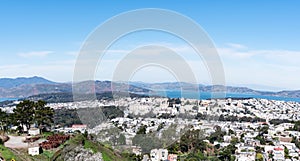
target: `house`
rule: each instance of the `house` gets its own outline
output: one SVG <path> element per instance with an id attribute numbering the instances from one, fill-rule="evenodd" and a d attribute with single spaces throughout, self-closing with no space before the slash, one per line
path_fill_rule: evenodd
<path id="1" fill-rule="evenodd" d="M 169 154 L 168 157 L 168 161 L 177 161 L 178 156 L 175 154 Z"/>
<path id="2" fill-rule="evenodd" d="M 237 161 L 254 161 L 256 156 L 256 153 L 254 152 L 242 152 L 238 154 L 237 157 Z"/>
<path id="3" fill-rule="evenodd" d="M 229 143 L 232 139 L 230 135 L 225 135 L 224 137 L 223 135 L 224 142 L 225 142 Z"/>
<path id="4" fill-rule="evenodd" d="M 142 161 L 151 161 L 148 155 L 143 155 L 143 157 Z"/>
<path id="5" fill-rule="evenodd" d="M 28 154 L 33 156 L 38 155 L 41 153 L 41 149 L 39 145 L 37 144 L 38 145 L 33 145 L 29 146 L 28 150 Z"/>
<path id="6" fill-rule="evenodd" d="M 152 151 L 151 149 L 150 155 L 151 161 L 156 161 L 167 160 L 168 158 L 168 150 L 166 149 L 153 149 Z"/>
<path id="7" fill-rule="evenodd" d="M 273 160 L 278 161 L 284 161 L 285 160 L 284 153 L 284 149 L 280 148 L 274 148 L 273 155 Z"/>
<path id="8" fill-rule="evenodd" d="M 291 123 L 283 123 L 278 125 L 277 125 L 275 129 L 276 132 L 283 132 L 283 131 L 291 128 L 295 125 Z"/>
<path id="9" fill-rule="evenodd" d="M 272 153 L 273 155 L 273 160 L 276 161 L 283 161 L 285 160 L 284 153 L 284 147 L 282 146 L 265 146 L 264 149 L 265 149 L 265 153 Z"/>
<path id="10" fill-rule="evenodd" d="M 132 153 L 137 155 L 141 155 L 142 153 L 142 149 L 140 147 L 134 146 L 132 148 Z"/>
<path id="11" fill-rule="evenodd" d="M 84 133 L 86 131 L 87 127 L 87 125 L 83 124 L 73 124 L 75 125 L 71 125 L 73 126 L 71 127 L 73 132 L 76 131 L 81 131 L 79 132 Z"/>
<path id="12" fill-rule="evenodd" d="M 36 128 L 31 128 L 28 130 L 28 134 L 32 136 L 35 136 L 40 134 L 40 129 Z"/>
<path id="13" fill-rule="evenodd" d="M 280 136 L 279 139 L 280 142 L 286 142 L 290 143 L 292 141 L 292 137 L 284 137 Z"/>

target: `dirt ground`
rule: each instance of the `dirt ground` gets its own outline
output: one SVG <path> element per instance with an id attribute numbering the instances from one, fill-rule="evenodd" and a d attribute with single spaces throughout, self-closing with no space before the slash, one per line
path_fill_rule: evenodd
<path id="1" fill-rule="evenodd" d="M 28 143 L 24 143 L 23 141 L 25 140 L 25 136 L 9 136 L 8 135 L 9 139 L 8 141 L 4 143 L 4 146 L 15 149 L 22 148 L 28 148 Z"/>

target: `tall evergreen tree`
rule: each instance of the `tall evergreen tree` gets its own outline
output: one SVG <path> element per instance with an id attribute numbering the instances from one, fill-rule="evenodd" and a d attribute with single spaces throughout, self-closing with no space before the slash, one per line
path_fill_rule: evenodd
<path id="1" fill-rule="evenodd" d="M 20 129 L 23 133 L 25 127 L 28 129 L 26 130 L 30 129 L 32 123 L 33 123 L 34 105 L 35 103 L 33 101 L 27 100 L 23 100 L 25 101 L 20 102 L 13 111 L 14 113 L 13 112 L 12 120 L 13 124 L 17 126 L 21 126 L 21 129 Z"/>
<path id="2" fill-rule="evenodd" d="M 20 102 L 13 111 L 14 112 L 11 118 L 12 123 L 17 126 L 21 126 L 21 130 L 23 133 L 23 127 L 27 127 L 27 130 L 30 129 L 32 123 L 36 125 L 41 129 L 42 129 L 46 126 L 50 126 L 53 122 L 54 110 L 49 107 L 46 106 L 46 102 L 44 101 L 38 101 L 36 102 L 28 100 L 23 100 L 25 101 Z"/>
<path id="3" fill-rule="evenodd" d="M 46 107 L 46 103 L 47 102 L 39 100 L 41 101 L 36 102 L 34 108 L 34 115 L 33 119 L 35 124 L 41 129 L 42 129 L 46 126 L 51 126 L 51 125 L 54 121 L 53 122 L 54 111 L 53 109 L 47 106 Z"/>
<path id="4" fill-rule="evenodd" d="M 0 130 L 4 130 L 2 131 L 5 132 L 7 128 L 8 124 L 8 116 L 9 118 L 8 114 L 0 109 Z"/>

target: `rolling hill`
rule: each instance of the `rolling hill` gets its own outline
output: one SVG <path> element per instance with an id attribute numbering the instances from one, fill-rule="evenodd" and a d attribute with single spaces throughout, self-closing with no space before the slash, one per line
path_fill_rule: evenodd
<path id="1" fill-rule="evenodd" d="M 128 89 L 130 93 L 145 94 L 152 91 L 159 90 L 194 90 L 198 88 L 200 92 L 220 91 L 225 89 L 227 93 L 233 93 L 252 94 L 270 96 L 300 98 L 300 90 L 275 92 L 254 90 L 246 87 L 240 87 L 215 85 L 211 86 L 211 85 L 196 84 L 181 82 L 173 82 L 155 83 L 133 82 L 129 82 L 129 84 L 122 82 L 100 81 L 85 81 L 72 84 L 73 83 L 59 83 L 55 82 L 39 77 L 32 77 L 28 78 L 18 78 L 14 79 L 8 78 L 4 78 L 0 79 L 0 98 L 23 98 L 35 95 L 46 94 L 55 94 L 72 93 L 72 92 L 84 94 L 96 93 L 111 92 L 109 91 L 126 92 Z"/>

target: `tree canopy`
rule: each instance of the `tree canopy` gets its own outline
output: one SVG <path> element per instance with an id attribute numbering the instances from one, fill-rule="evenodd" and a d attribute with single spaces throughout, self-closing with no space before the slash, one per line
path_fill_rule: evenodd
<path id="1" fill-rule="evenodd" d="M 21 128 L 26 126 L 27 130 L 30 129 L 31 125 L 34 124 L 41 129 L 46 126 L 50 126 L 53 122 L 53 120 L 54 110 L 49 107 L 46 106 L 47 103 L 45 101 L 41 101 L 41 100 L 36 102 L 28 100 L 23 100 L 25 101 L 20 102 L 13 111 L 14 112 L 12 115 L 11 120 L 12 124 L 16 125 L 21 127 L 20 130 L 24 132 L 24 128 Z"/>

